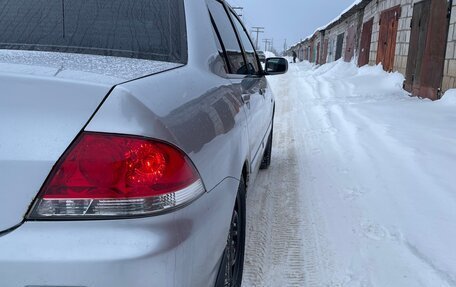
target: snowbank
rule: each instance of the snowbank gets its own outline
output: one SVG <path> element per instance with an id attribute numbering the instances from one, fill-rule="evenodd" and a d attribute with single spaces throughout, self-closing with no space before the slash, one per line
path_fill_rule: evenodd
<path id="1" fill-rule="evenodd" d="M 444 105 L 456 105 L 456 89 L 452 89 L 448 91 L 447 91 L 439 102 Z"/>
<path id="2" fill-rule="evenodd" d="M 265 53 L 266 58 L 276 57 L 277 56 L 273 53 L 269 51 L 265 51 L 264 53 Z"/>

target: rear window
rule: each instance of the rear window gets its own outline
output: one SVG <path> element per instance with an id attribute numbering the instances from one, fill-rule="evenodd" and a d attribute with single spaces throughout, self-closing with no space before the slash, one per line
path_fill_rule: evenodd
<path id="1" fill-rule="evenodd" d="M 187 63 L 186 31 L 183 0 L 0 0 L 0 49 L 66 52 L 156 60 L 181 63 Z"/>

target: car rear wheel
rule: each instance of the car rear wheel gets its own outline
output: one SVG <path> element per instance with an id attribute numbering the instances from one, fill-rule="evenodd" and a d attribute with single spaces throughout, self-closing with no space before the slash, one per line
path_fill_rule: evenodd
<path id="1" fill-rule="evenodd" d="M 241 287 L 244 261 L 245 237 L 245 188 L 244 181 L 241 181 L 238 190 L 235 206 L 232 215 L 229 232 L 221 266 L 220 265 L 219 276 L 216 286 L 219 287 Z"/>

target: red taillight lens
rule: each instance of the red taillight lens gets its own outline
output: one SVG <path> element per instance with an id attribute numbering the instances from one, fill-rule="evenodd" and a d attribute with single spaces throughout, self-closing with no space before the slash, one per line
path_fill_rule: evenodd
<path id="1" fill-rule="evenodd" d="M 70 217 L 91 216 L 123 216 L 152 214 L 188 203 L 193 200 L 204 192 L 204 188 L 199 176 L 189 159 L 179 150 L 169 145 L 159 142 L 136 137 L 95 133 L 83 133 L 70 148 L 54 168 L 49 178 L 42 189 L 31 213 L 31 218 L 40 218 L 54 216 Z"/>

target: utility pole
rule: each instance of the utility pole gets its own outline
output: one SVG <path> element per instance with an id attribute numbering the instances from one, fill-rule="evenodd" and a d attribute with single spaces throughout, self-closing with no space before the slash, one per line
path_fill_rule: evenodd
<path id="1" fill-rule="evenodd" d="M 266 28 L 263 27 L 252 27 L 253 31 L 251 32 L 256 33 L 256 41 L 255 43 L 256 49 L 259 49 L 258 43 L 259 35 L 260 33 L 264 33 L 264 29 Z"/>
<path id="2" fill-rule="evenodd" d="M 265 51 L 268 51 L 269 49 L 269 47 L 271 43 L 271 39 L 263 39 L 263 41 L 265 45 Z"/>

